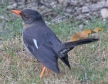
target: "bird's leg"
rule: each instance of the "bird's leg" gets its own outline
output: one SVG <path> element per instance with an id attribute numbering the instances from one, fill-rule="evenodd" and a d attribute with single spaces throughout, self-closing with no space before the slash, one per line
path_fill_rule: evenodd
<path id="1" fill-rule="evenodd" d="M 51 72 L 49 71 L 51 70 L 47 69 L 46 77 L 48 77 L 48 74 Z"/>
<path id="2" fill-rule="evenodd" d="M 40 74 L 40 77 L 41 79 L 46 69 L 46 67 L 44 66 Z"/>

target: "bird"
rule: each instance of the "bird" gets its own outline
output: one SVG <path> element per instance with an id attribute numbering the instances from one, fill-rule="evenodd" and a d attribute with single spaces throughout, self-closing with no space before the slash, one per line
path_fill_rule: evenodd
<path id="1" fill-rule="evenodd" d="M 60 73 L 60 70 L 58 64 L 58 59 L 61 59 L 66 65 L 67 66 L 71 69 L 68 58 L 68 52 L 74 48 L 74 47 L 79 45 L 86 44 L 100 40 L 97 38 L 90 38 L 82 39 L 77 41 L 71 42 L 66 42 L 62 43 L 55 34 L 46 24 L 43 18 L 42 19 L 42 15 L 37 11 L 32 9 L 16 10 L 18 9 L 14 10 L 16 9 L 10 11 L 14 12 L 13 13 L 19 16 L 21 16 L 22 20 L 24 21 L 24 25 L 25 25 L 22 32 L 22 36 L 23 42 L 27 51 L 33 55 L 41 64 L 42 62 L 42 64 L 44 67 L 45 65 L 44 70 L 46 66 L 46 68 L 58 74 Z M 39 76 L 42 77 L 42 76 L 43 75 Z"/>

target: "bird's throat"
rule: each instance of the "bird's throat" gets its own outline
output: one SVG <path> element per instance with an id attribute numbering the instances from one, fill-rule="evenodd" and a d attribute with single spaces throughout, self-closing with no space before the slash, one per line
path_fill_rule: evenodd
<path id="1" fill-rule="evenodd" d="M 24 28 L 28 28 L 32 26 L 32 24 L 28 24 L 22 23 L 23 27 Z"/>

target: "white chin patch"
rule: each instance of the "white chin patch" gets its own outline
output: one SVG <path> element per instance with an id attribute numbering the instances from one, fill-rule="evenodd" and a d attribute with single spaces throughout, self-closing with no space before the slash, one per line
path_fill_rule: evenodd
<path id="1" fill-rule="evenodd" d="M 35 46 L 38 50 L 37 40 L 33 39 L 33 41 L 35 45 Z"/>

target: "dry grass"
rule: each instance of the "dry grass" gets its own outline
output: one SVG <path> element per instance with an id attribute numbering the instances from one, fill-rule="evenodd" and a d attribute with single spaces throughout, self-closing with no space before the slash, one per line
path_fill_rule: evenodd
<path id="1" fill-rule="evenodd" d="M 26 52 L 23 46 L 23 44 L 21 40 L 17 38 L 15 38 L 10 41 L 5 41 L 1 42 L 1 46 L 2 44 L 0 51 L 1 49 L 0 56 L 0 83 L 3 84 L 61 84 L 80 84 L 86 82 L 84 83 L 87 84 L 107 84 L 108 82 L 108 76 L 107 78 L 108 72 L 108 57 L 107 57 L 108 55 L 107 50 L 108 52 L 107 41 L 107 36 L 108 38 L 107 32 L 102 32 L 98 33 L 100 37 L 100 41 L 91 44 L 79 46 L 70 52 L 69 53 L 69 59 L 71 66 L 71 70 L 69 70 L 67 66 L 65 66 L 59 59 L 59 64 L 61 72 L 59 75 L 58 73 L 58 75 L 52 72 L 50 73 L 48 77 L 45 77 L 45 74 L 41 80 L 39 77 L 39 75 L 41 71 L 42 65 L 35 59 L 29 54 Z M 87 75 L 86 78 L 84 76 L 85 73 Z M 82 66 L 86 69 L 84 72 L 84 69 L 82 67 Z M 85 81 L 84 79 L 85 79 L 87 80 Z"/>

